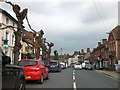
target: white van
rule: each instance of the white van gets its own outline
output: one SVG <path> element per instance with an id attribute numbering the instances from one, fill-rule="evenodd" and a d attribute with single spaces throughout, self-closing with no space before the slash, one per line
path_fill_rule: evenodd
<path id="1" fill-rule="evenodd" d="M 86 64 L 90 64 L 89 60 L 85 60 L 82 64 L 82 68 L 85 69 Z"/>

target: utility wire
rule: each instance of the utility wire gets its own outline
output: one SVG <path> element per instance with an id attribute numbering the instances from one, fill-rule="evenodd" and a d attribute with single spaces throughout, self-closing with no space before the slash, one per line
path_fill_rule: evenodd
<path id="1" fill-rule="evenodd" d="M 106 19 L 107 19 L 103 11 L 103 8 L 101 7 L 101 3 L 98 3 L 99 6 L 103 17 L 104 23 Z M 109 28 L 110 24 L 111 23 L 107 22 L 108 25 L 106 27 L 107 29 L 110 28 L 110 26 Z M 105 23 L 105 25 L 106 25 L 106 24 Z"/>
<path id="2" fill-rule="evenodd" d="M 94 5 L 99 17 L 101 20 L 106 30 L 108 30 L 108 29 L 105 23 L 104 19 L 101 14 L 99 10 L 95 1 L 94 0 Z"/>

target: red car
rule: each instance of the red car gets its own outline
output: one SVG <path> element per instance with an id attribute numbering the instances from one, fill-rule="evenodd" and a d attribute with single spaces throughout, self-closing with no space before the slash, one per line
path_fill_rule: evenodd
<path id="1" fill-rule="evenodd" d="M 44 80 L 45 79 L 49 79 L 49 71 L 47 67 L 45 65 L 43 61 L 34 59 L 23 59 L 25 60 L 20 60 L 18 63 L 18 65 L 22 67 L 24 71 L 24 73 L 26 80 L 36 80 L 40 83 L 42 84 Z"/>

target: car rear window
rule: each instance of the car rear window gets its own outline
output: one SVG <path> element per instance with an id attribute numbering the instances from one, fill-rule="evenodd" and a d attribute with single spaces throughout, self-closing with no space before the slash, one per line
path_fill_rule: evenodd
<path id="1" fill-rule="evenodd" d="M 57 65 L 57 62 L 50 62 L 50 65 Z"/>
<path id="2" fill-rule="evenodd" d="M 31 61 L 27 60 L 29 61 L 25 60 L 27 61 L 22 61 L 17 64 L 20 66 L 33 66 L 37 65 L 38 62 L 36 61 Z"/>

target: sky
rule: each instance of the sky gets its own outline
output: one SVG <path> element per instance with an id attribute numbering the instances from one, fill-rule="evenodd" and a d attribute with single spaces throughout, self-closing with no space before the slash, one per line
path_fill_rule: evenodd
<path id="1" fill-rule="evenodd" d="M 28 8 L 28 12 L 27 14 L 29 21 L 31 25 L 34 30 L 38 31 L 42 29 L 44 32 L 44 37 L 46 38 L 47 42 L 52 42 L 54 43 L 54 47 L 52 48 L 52 52 L 55 50 L 57 50 L 59 55 L 62 52 L 62 54 L 66 53 L 73 54 L 74 51 L 81 51 L 81 49 L 84 49 L 86 51 L 87 48 L 91 48 L 91 50 L 94 48 L 96 48 L 98 44 L 97 43 L 103 39 L 105 38 L 106 39 L 108 38 L 108 34 L 106 34 L 116 27 L 118 24 L 118 1 L 120 0 L 8 0 L 15 4 L 19 4 L 19 5 L 21 8 L 21 10 Z M 11 6 L 7 4 L 1 2 L 0 7 L 5 10 L 9 13 L 15 18 L 16 18 L 15 15 L 12 10 Z M 24 25 L 26 29 L 26 30 L 30 31 L 30 30 L 27 24 L 26 20 L 24 20 Z M 61 50 L 62 47 L 62 51 Z"/>

